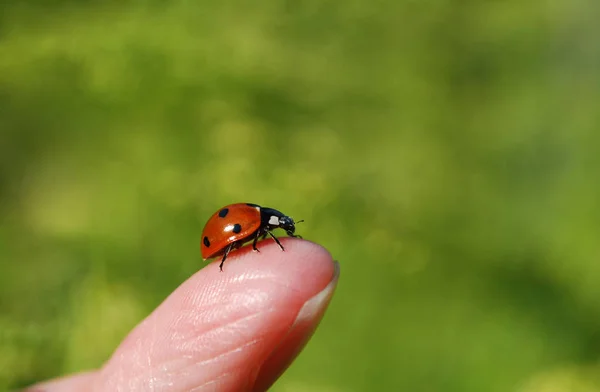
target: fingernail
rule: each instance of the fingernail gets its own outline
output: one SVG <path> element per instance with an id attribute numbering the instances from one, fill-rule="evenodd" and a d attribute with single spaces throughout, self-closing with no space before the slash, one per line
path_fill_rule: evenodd
<path id="1" fill-rule="evenodd" d="M 290 332 L 299 324 L 313 320 L 317 317 L 322 316 L 323 311 L 330 301 L 337 284 L 340 272 L 339 262 L 334 261 L 334 271 L 331 282 L 320 292 L 304 303 L 291 327 Z"/>

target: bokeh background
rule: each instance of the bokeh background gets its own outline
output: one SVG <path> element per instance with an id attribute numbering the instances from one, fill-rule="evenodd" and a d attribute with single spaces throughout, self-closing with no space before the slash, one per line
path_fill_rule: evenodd
<path id="1" fill-rule="evenodd" d="M 341 263 L 342 275 L 334 301 L 313 340 L 273 391 L 600 392 L 600 31 L 598 2 L 581 0 L 485 1 L 336 0 L 316 1 L 113 1 L 13 1 L 0 4 L 0 390 L 20 387 L 39 380 L 100 366 L 130 329 L 203 264 L 199 254 L 199 236 L 206 218 L 225 203 L 246 201 L 274 207 L 305 221 L 299 231 L 308 239 L 324 244 Z"/>

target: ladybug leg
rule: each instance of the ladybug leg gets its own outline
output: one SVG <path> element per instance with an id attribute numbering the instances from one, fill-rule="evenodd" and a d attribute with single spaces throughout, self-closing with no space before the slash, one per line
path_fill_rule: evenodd
<path id="1" fill-rule="evenodd" d="M 225 248 L 224 253 L 224 255 L 221 262 L 219 266 L 221 273 L 223 270 L 223 265 L 229 253 L 233 248 L 235 244 L 235 242 L 230 244 Z"/>
<path id="2" fill-rule="evenodd" d="M 281 244 L 277 237 L 272 234 L 271 231 L 267 231 L 267 232 L 275 241 L 279 246 L 283 252 L 284 251 L 285 251 L 284 247 Z"/>
<path id="3" fill-rule="evenodd" d="M 302 239 L 302 236 L 296 234 L 289 231 L 287 232 L 288 236 L 296 238 Z"/>
<path id="4" fill-rule="evenodd" d="M 257 252 L 260 252 L 256 246 L 259 238 L 261 234 L 261 230 L 257 230 L 255 237 L 254 235 L 253 246 L 253 250 Z M 265 235 L 266 237 L 266 232 L 264 236 L 263 235 L 263 240 Z"/>

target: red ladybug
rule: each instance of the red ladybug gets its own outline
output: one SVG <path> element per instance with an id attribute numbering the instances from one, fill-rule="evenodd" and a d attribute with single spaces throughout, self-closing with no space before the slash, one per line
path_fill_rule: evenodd
<path id="1" fill-rule="evenodd" d="M 290 237 L 303 238 L 295 233 L 295 224 L 303 221 L 296 221 L 277 210 L 249 203 L 237 203 L 223 207 L 209 218 L 203 230 L 201 245 L 201 253 L 204 260 L 221 255 L 224 255 L 219 266 L 221 271 L 225 260 L 232 249 L 238 248 L 248 241 L 253 240 L 253 250 L 258 251 L 256 245 L 260 236 L 263 240 L 269 234 L 284 252 L 284 248 L 271 231 L 277 228 L 284 229 Z"/>

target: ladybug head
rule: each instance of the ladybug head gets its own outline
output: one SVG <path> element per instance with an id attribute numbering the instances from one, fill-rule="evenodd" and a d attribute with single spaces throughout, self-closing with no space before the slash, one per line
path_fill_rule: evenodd
<path id="1" fill-rule="evenodd" d="M 284 216 L 279 219 L 279 227 L 285 230 L 288 235 L 288 236 L 295 237 L 300 237 L 296 235 L 295 234 L 295 224 L 298 223 L 303 222 L 303 220 L 300 220 L 296 222 L 290 217 L 286 216 Z"/>

